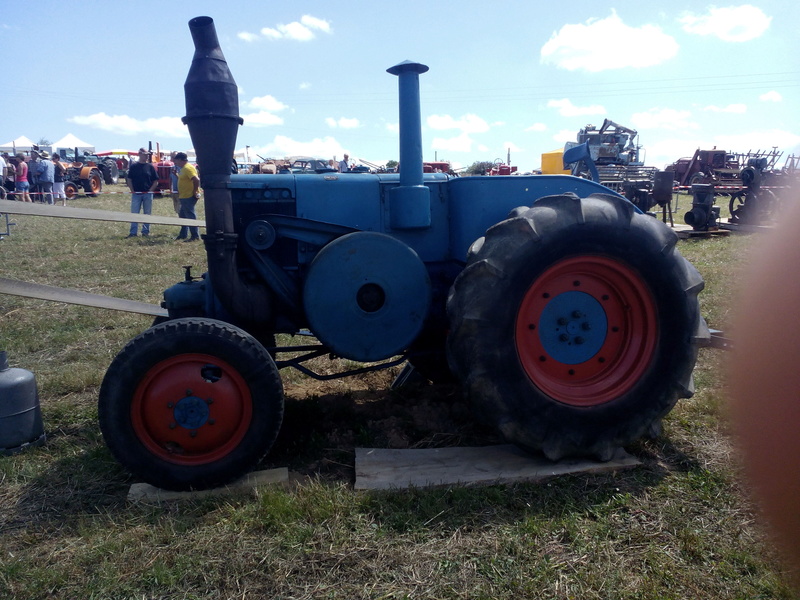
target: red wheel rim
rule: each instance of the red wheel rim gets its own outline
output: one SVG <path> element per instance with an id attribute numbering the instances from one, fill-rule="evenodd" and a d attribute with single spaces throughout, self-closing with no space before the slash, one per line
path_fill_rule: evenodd
<path id="1" fill-rule="evenodd" d="M 238 446 L 248 430 L 252 419 L 252 397 L 248 386 L 238 371 L 217 357 L 203 354 L 181 354 L 158 363 L 149 370 L 138 385 L 133 397 L 131 408 L 132 425 L 138 438 L 147 450 L 163 460 L 182 465 L 202 465 L 220 460 Z M 185 416 L 187 406 L 196 415 L 190 427 Z"/>
<path id="2" fill-rule="evenodd" d="M 656 306 L 651 292 L 638 273 L 624 263 L 603 256 L 581 256 L 563 260 L 546 270 L 527 291 L 518 310 L 515 327 L 515 344 L 520 363 L 532 383 L 552 398 L 565 404 L 584 407 L 600 405 L 617 398 L 631 389 L 650 366 L 657 346 L 659 332 Z M 603 329 L 598 351 L 582 362 L 570 364 L 557 360 L 547 351 L 542 339 L 549 324 L 541 320 L 549 304 L 577 291 L 586 294 L 597 303 L 604 318 L 595 320 Z"/>

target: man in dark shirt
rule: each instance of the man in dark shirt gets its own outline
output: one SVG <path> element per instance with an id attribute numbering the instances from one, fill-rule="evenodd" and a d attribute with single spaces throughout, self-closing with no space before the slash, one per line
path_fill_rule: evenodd
<path id="1" fill-rule="evenodd" d="M 142 212 L 147 215 L 151 215 L 153 194 L 158 187 L 158 175 L 155 168 L 150 162 L 151 153 L 144 148 L 140 148 L 138 154 L 138 162 L 130 165 L 126 179 L 129 188 L 132 194 L 131 203 L 131 213 L 136 214 Z M 128 238 L 137 237 L 138 223 L 131 222 Z M 143 238 L 149 236 L 149 223 L 143 223 L 141 229 Z"/>

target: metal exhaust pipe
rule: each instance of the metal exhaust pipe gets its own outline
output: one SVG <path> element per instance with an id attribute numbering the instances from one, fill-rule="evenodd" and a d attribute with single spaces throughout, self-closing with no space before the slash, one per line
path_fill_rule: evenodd
<path id="1" fill-rule="evenodd" d="M 405 61 L 386 70 L 391 74 L 398 76 L 399 101 L 400 149 L 400 186 L 389 190 L 390 226 L 395 229 L 418 229 L 431 227 L 430 190 L 423 183 L 423 165 L 419 84 L 419 75 L 428 71 L 428 66 L 410 61 Z"/>
<path id="2" fill-rule="evenodd" d="M 232 199 L 229 184 L 238 126 L 243 123 L 238 111 L 238 89 L 220 47 L 213 20 L 205 15 L 188 21 L 195 48 L 194 58 L 184 86 L 187 115 L 182 120 L 187 125 L 195 149 L 204 196 L 207 233 L 204 237 L 208 259 L 208 270 L 215 294 L 227 311 L 245 324 L 257 327 L 267 322 L 271 315 L 271 296 L 263 285 L 244 282 L 240 276 L 236 259 L 237 235 L 234 230 L 232 212 Z"/>

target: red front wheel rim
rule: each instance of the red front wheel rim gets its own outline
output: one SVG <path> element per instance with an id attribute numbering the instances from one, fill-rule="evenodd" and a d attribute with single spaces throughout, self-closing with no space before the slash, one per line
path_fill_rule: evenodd
<path id="1" fill-rule="evenodd" d="M 131 421 L 136 436 L 149 452 L 168 462 L 189 466 L 208 464 L 220 460 L 236 448 L 247 433 L 253 417 L 252 395 L 243 377 L 228 363 L 210 355 L 190 353 L 178 355 L 158 363 L 148 370 L 135 390 L 131 407 Z"/>

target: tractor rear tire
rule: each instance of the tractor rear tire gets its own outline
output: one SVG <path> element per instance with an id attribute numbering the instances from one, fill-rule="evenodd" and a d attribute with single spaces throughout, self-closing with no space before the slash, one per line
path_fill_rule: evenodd
<path id="1" fill-rule="evenodd" d="M 102 172 L 104 183 L 110 185 L 118 183 L 119 177 L 119 170 L 115 160 L 111 159 L 104 159 L 100 166 Z"/>
<path id="2" fill-rule="evenodd" d="M 167 321 L 144 331 L 130 342 L 113 361 L 102 383 L 99 396 L 99 422 L 106 443 L 117 460 L 135 475 L 157 487 L 173 490 L 203 489 L 223 485 L 243 475 L 260 461 L 274 443 L 281 425 L 284 405 L 282 385 L 276 365 L 266 349 L 249 334 L 232 325 L 211 319 L 184 318 Z"/>
<path id="3" fill-rule="evenodd" d="M 529 208 L 494 226 L 470 248 L 467 266 L 453 284 L 447 304 L 450 326 L 447 359 L 481 420 L 495 425 L 508 441 L 531 450 L 540 450 L 553 461 L 568 456 L 591 456 L 608 461 L 617 449 L 646 434 L 654 437 L 660 433 L 661 420 L 680 398 L 693 394 L 692 371 L 697 357 L 697 342 L 709 334 L 700 313 L 697 295 L 705 285 L 697 270 L 676 251 L 677 235 L 658 220 L 635 211 L 633 205 L 614 195 L 595 194 L 583 199 L 567 194 L 542 198 Z"/>

